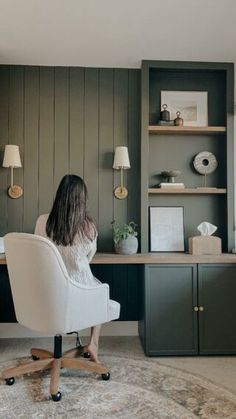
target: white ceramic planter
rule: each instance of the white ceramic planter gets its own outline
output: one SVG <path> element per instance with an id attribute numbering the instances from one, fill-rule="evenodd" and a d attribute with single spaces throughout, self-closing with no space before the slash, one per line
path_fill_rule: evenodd
<path id="1" fill-rule="evenodd" d="M 131 235 L 126 239 L 122 240 L 121 240 L 116 244 L 114 245 L 115 251 L 116 253 L 121 254 L 133 254 L 137 253 L 138 247 L 138 241 L 136 237 Z"/>

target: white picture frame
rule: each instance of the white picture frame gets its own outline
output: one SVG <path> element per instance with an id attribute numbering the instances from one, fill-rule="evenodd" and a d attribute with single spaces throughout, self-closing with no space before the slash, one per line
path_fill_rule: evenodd
<path id="1" fill-rule="evenodd" d="M 181 112 L 180 117 L 183 118 L 184 126 L 208 126 L 208 91 L 171 91 L 161 90 L 161 106 L 165 104 L 168 106 L 167 109 L 170 113 L 170 119 L 173 120 L 176 118 L 176 112 Z"/>
<path id="2" fill-rule="evenodd" d="M 150 252 L 184 252 L 184 218 L 183 207 L 164 207 L 151 206 L 149 209 L 150 233 Z"/>

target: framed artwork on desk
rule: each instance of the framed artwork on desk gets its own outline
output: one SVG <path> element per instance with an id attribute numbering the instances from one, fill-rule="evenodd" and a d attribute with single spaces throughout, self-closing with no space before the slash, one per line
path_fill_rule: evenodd
<path id="1" fill-rule="evenodd" d="M 184 220 L 183 207 L 171 207 L 153 206 L 149 208 L 149 214 L 150 236 L 150 252 L 184 252 Z"/>

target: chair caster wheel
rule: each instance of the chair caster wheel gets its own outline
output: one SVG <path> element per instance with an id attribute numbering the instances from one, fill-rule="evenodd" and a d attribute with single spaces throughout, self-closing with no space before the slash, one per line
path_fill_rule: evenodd
<path id="1" fill-rule="evenodd" d="M 32 360 L 35 361 L 39 360 L 40 358 L 35 355 L 32 355 Z"/>
<path id="2" fill-rule="evenodd" d="M 11 378 L 7 378 L 5 381 L 7 386 L 8 385 L 10 386 L 13 385 L 15 382 L 15 378 L 13 377 L 9 377 Z"/>
<path id="3" fill-rule="evenodd" d="M 85 359 L 86 357 L 86 359 L 91 357 L 90 353 L 88 352 L 84 352 L 83 355 Z"/>
<path id="4" fill-rule="evenodd" d="M 60 391 L 59 391 L 55 394 L 51 394 L 52 400 L 56 402 L 61 400 L 62 395 Z"/>
<path id="5" fill-rule="evenodd" d="M 107 373 L 101 374 L 102 380 L 107 381 L 110 379 L 110 374 L 108 371 Z"/>

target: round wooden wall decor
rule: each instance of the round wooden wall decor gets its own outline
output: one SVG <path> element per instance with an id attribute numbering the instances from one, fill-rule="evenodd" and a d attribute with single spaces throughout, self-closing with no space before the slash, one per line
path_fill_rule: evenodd
<path id="1" fill-rule="evenodd" d="M 214 154 L 210 152 L 206 151 L 204 151 L 197 154 L 194 159 L 193 162 L 194 167 L 197 172 L 203 175 L 213 173 L 216 169 L 218 165 L 218 163 Z"/>

